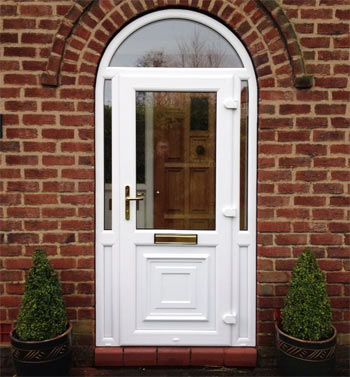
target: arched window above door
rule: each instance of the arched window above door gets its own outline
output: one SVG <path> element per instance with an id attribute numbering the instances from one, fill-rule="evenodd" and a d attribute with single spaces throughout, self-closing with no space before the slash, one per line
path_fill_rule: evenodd
<path id="1" fill-rule="evenodd" d="M 190 20 L 171 18 L 150 23 L 136 30 L 125 39 L 117 49 L 110 62 L 109 66 L 114 67 L 161 67 L 206 68 L 243 68 L 242 61 L 233 47 L 223 36 L 211 28 L 198 22 Z"/>

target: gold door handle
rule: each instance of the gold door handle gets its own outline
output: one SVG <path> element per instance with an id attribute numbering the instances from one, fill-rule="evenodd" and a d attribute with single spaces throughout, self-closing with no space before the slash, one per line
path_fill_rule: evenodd
<path id="1" fill-rule="evenodd" d="M 130 194 L 130 186 L 126 185 L 128 186 L 125 186 L 125 218 L 126 220 L 130 220 L 130 201 L 137 201 L 145 199 L 143 195 L 138 195 L 135 197 L 134 198 L 129 196 Z"/>

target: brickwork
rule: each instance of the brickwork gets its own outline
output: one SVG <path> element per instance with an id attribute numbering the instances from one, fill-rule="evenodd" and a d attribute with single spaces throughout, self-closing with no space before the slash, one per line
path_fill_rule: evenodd
<path id="1" fill-rule="evenodd" d="M 94 297 L 94 87 L 96 70 L 105 47 L 118 30 L 129 20 L 150 10 L 180 6 L 203 11 L 220 19 L 237 34 L 246 46 L 255 65 L 259 83 L 258 207 L 257 211 L 258 251 L 258 345 L 271 346 L 274 340 L 273 310 L 282 305 L 295 259 L 305 246 L 312 246 L 322 267 L 326 272 L 334 319 L 341 344 L 349 344 L 349 292 L 350 272 L 349 253 L 350 185 L 349 162 L 350 144 L 349 121 L 350 110 L 349 5 L 348 0 L 138 0 L 121 1 L 105 0 L 36 0 L 21 1 L 3 0 L 0 5 L 0 94 L 2 98 L 0 109 L 3 116 L 3 137 L 0 141 L 0 200 L 1 298 L 0 320 L 7 324 L 15 320 L 23 289 L 24 273 L 29 267 L 33 249 L 40 246 L 48 252 L 62 282 L 69 316 L 75 323 L 78 345 L 93 345 Z M 313 86 L 309 88 L 311 82 L 309 74 L 314 76 Z"/>

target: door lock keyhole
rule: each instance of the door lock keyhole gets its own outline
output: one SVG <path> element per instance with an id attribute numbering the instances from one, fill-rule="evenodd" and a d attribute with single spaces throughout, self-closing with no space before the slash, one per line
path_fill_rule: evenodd
<path id="1" fill-rule="evenodd" d="M 196 151 L 197 155 L 204 155 L 205 151 L 205 150 L 204 146 L 200 145 L 199 144 L 196 148 Z"/>

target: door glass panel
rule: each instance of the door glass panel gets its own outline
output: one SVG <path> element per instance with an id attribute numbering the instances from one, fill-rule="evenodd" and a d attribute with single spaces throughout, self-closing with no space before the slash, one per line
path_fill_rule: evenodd
<path id="1" fill-rule="evenodd" d="M 248 196 L 248 102 L 249 99 L 248 94 L 248 81 L 241 81 L 241 108 L 240 131 L 240 230 L 248 230 L 248 204 L 247 200 Z"/>
<path id="2" fill-rule="evenodd" d="M 105 80 L 104 89 L 104 230 L 112 230 L 112 139 L 111 116 L 111 80 Z"/>
<path id="3" fill-rule="evenodd" d="M 241 60 L 232 46 L 227 40 L 214 30 L 200 23 L 188 20 L 174 19 L 168 19 L 151 23 L 144 26 L 134 32 L 122 43 L 113 56 L 110 63 L 111 67 L 179 67 L 202 68 L 238 68 L 243 67 Z"/>
<path id="4" fill-rule="evenodd" d="M 216 92 L 153 92 L 137 91 L 136 96 L 136 178 L 137 195 L 144 195 L 144 200 L 137 201 L 137 229 L 194 229 L 215 230 L 215 175 L 216 153 L 215 149 L 216 139 Z"/>

